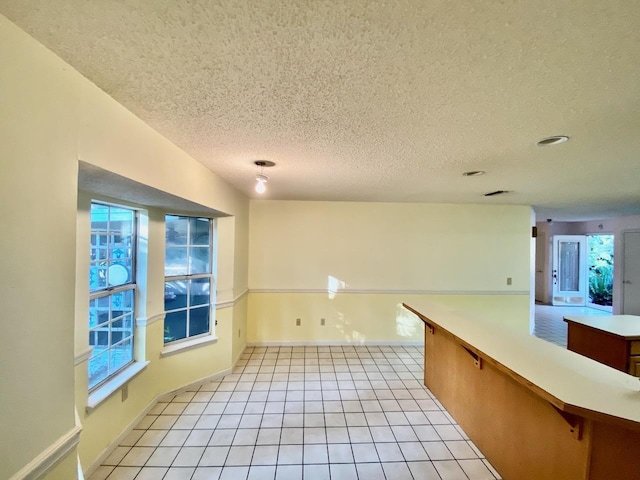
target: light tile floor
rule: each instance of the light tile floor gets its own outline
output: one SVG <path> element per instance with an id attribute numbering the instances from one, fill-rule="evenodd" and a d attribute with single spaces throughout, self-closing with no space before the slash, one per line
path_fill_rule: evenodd
<path id="1" fill-rule="evenodd" d="M 612 315 L 606 311 L 585 307 L 567 307 L 536 304 L 535 306 L 534 329 L 533 334 L 538 337 L 565 348 L 567 347 L 567 324 L 563 321 L 564 316 Z"/>
<path id="2" fill-rule="evenodd" d="M 231 375 L 157 404 L 93 475 L 90 480 L 314 480 L 319 479 L 402 480 L 406 479 L 475 480 L 495 479 L 500 477 L 448 413 L 423 385 L 423 349 L 415 347 L 271 347 L 247 348 Z"/>

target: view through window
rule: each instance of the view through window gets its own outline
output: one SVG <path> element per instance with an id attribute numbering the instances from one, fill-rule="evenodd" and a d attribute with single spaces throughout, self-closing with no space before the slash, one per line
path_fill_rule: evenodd
<path id="1" fill-rule="evenodd" d="M 89 375 L 89 389 L 95 388 L 129 364 L 133 362 L 135 281 L 136 214 L 134 210 L 100 203 L 91 203 L 91 238 L 89 283 L 90 289 L 89 322 L 89 344 L 93 349 L 88 365 Z"/>
<path id="2" fill-rule="evenodd" d="M 165 217 L 166 225 L 165 284 L 165 305 L 164 342 L 168 343 L 210 333 L 211 321 L 212 293 L 214 284 L 212 270 L 212 239 L 212 219 L 171 215 Z"/>

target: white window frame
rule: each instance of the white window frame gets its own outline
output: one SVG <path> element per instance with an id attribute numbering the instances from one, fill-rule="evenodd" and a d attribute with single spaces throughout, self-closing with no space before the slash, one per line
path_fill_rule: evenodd
<path id="1" fill-rule="evenodd" d="M 135 363 L 135 345 L 136 341 L 135 328 L 135 320 L 137 308 L 137 280 L 136 276 L 137 262 L 137 253 L 139 238 L 139 216 L 137 210 L 129 206 L 117 205 L 97 200 L 91 200 L 91 206 L 96 205 L 112 208 L 126 209 L 133 213 L 132 237 L 131 242 L 131 279 L 126 283 L 115 286 L 108 286 L 94 290 L 89 285 L 89 302 L 105 297 L 109 297 L 109 314 L 108 321 L 93 327 L 89 324 L 89 335 L 96 333 L 98 328 L 107 328 L 107 334 L 109 338 L 107 350 L 127 341 L 131 340 L 131 360 L 113 371 L 94 385 L 88 384 L 90 396 L 111 383 L 116 378 Z M 111 335 L 113 323 L 123 318 L 123 316 L 113 318 L 111 312 L 111 297 L 117 294 L 128 291 L 132 291 L 132 309 L 130 314 L 131 328 L 131 335 L 112 343 Z M 93 349 L 87 363 L 87 372 L 88 378 L 91 360 L 100 355 L 94 355 Z M 90 212 L 90 235 L 93 236 L 92 220 Z M 109 259 L 107 255 L 107 273 L 109 266 Z M 108 221 L 110 221 L 111 215 L 110 211 Z M 107 228 L 108 233 L 111 228 Z"/>
<path id="2" fill-rule="evenodd" d="M 215 315 L 216 285 L 215 281 L 216 249 L 216 224 L 215 219 L 201 216 L 167 213 L 165 217 L 165 236 L 167 231 L 167 217 L 175 217 L 187 219 L 203 219 L 209 221 L 209 258 L 208 273 L 201 273 L 165 276 L 165 283 L 177 281 L 185 281 L 190 289 L 191 281 L 204 278 L 209 279 L 209 331 L 194 335 L 189 335 L 189 322 L 191 311 L 196 308 L 201 308 L 205 305 L 192 305 L 188 303 L 191 297 L 188 289 L 186 306 L 165 311 L 165 322 L 167 314 L 182 311 L 187 311 L 185 330 L 186 330 L 186 337 L 164 343 L 163 356 L 216 341 L 215 334 L 215 327 L 217 323 Z M 186 258 L 188 263 L 191 247 L 204 248 L 196 244 L 191 243 L 190 235 L 191 223 L 187 221 L 187 245 L 179 245 L 187 248 Z M 168 245 L 165 244 L 165 253 Z"/>

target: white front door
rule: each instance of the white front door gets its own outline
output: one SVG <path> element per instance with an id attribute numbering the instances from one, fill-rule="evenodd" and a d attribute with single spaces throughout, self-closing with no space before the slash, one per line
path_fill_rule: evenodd
<path id="1" fill-rule="evenodd" d="M 552 305 L 562 305 L 585 306 L 587 298 L 587 278 L 586 274 L 587 256 L 586 246 L 587 242 L 586 236 L 580 235 L 555 235 L 553 241 L 552 299 Z"/>
<path id="2" fill-rule="evenodd" d="M 628 231 L 623 233 L 623 306 L 622 313 L 630 315 L 640 315 L 640 232 L 636 231 Z"/>

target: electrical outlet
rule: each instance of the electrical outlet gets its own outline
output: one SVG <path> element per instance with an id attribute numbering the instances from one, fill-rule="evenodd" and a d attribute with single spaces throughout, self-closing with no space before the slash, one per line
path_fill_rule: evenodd
<path id="1" fill-rule="evenodd" d="M 320 321 L 320 325 L 323 326 L 325 325 L 325 318 L 321 318 Z"/>
<path id="2" fill-rule="evenodd" d="M 302 319 L 298 318 L 296 320 L 296 326 L 300 326 L 301 324 L 301 320 Z"/>
<path id="3" fill-rule="evenodd" d="M 506 284 L 508 285 L 512 285 L 512 277 L 507 277 L 507 279 Z"/>
<path id="4" fill-rule="evenodd" d="M 241 334 L 241 329 L 238 329 L 238 338 L 240 338 Z"/>
<path id="5" fill-rule="evenodd" d="M 128 384 L 125 384 L 121 389 L 121 401 L 123 402 L 127 400 L 128 396 Z"/>

